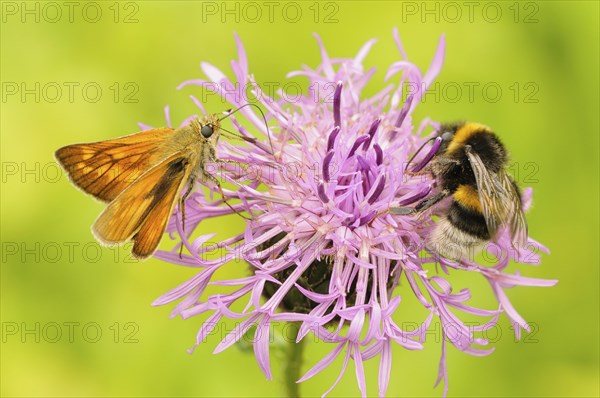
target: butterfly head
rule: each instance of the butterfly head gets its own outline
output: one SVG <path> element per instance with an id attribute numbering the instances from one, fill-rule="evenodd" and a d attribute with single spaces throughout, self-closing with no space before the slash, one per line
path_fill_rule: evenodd
<path id="1" fill-rule="evenodd" d="M 218 142 L 220 129 L 220 122 L 217 115 L 210 115 L 195 119 L 192 122 L 192 126 L 197 132 L 201 137 L 210 143 L 215 144 Z"/>

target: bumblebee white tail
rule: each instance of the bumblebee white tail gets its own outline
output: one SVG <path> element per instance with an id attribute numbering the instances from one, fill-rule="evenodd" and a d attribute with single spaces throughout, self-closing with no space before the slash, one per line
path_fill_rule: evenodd
<path id="1" fill-rule="evenodd" d="M 426 243 L 426 249 L 431 252 L 436 253 L 451 260 L 456 261 L 467 259 L 473 260 L 474 256 L 485 247 L 486 241 L 466 233 L 452 225 L 446 218 L 442 218 L 438 222 L 435 228 L 427 238 Z"/>

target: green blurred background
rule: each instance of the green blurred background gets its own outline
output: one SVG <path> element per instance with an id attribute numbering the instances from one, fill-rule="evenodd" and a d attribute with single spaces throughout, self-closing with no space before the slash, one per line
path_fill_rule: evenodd
<path id="1" fill-rule="evenodd" d="M 104 206 L 74 189 L 53 165 L 53 150 L 70 143 L 107 139 L 136 131 L 138 121 L 164 126 L 163 107 L 169 103 L 175 124 L 196 110 L 187 95 L 203 96 L 198 88 L 174 89 L 183 80 L 200 77 L 199 61 L 207 61 L 230 73 L 229 61 L 236 58 L 233 31 L 239 32 L 247 51 L 251 70 L 260 82 L 285 82 L 285 74 L 305 64 L 314 67 L 321 61 L 312 32 L 320 33 L 331 57 L 352 57 L 369 38 L 380 39 L 364 63 L 379 68 L 366 93 L 381 90 L 386 67 L 400 59 L 390 32 L 397 26 L 410 59 L 426 70 L 442 31 L 446 34 L 447 52 L 436 95 L 428 95 L 415 114 L 415 122 L 428 115 L 437 120 L 471 119 L 484 122 L 499 132 L 516 162 L 512 170 L 523 185 L 534 186 L 534 205 L 528 216 L 531 235 L 552 249 L 539 267 L 514 267 L 528 276 L 561 280 L 555 288 L 515 288 L 507 293 L 520 313 L 537 327 L 533 336 L 516 343 L 505 316 L 501 317 L 495 353 L 480 359 L 449 349 L 450 396 L 598 396 L 599 262 L 598 251 L 599 3 L 570 1 L 481 3 L 395 2 L 275 2 L 272 17 L 265 3 L 166 1 L 104 2 L 73 2 L 72 16 L 64 3 L 2 2 L 1 60 L 2 252 L 1 281 L 1 392 L 2 396 L 276 396 L 283 392 L 277 349 L 273 350 L 274 381 L 266 382 L 252 354 L 232 348 L 218 355 L 210 355 L 220 338 L 213 336 L 192 355 L 186 354 L 204 318 L 168 319 L 171 306 L 152 308 L 152 300 L 192 276 L 195 272 L 156 260 L 139 263 L 129 261 L 126 249 L 98 248 L 88 228 Z M 433 389 L 441 346 L 438 337 L 431 335 L 423 352 L 408 352 L 396 346 L 388 396 L 441 396 L 442 388 Z M 494 307 L 489 287 L 476 278 L 453 275 L 455 289 L 473 286 L 474 304 Z M 302 386 L 303 396 L 323 394 L 336 377 L 341 360 Z M 316 343 L 306 346 L 304 371 L 325 355 L 332 346 Z M 358 396 L 353 367 L 331 396 Z M 207 223 L 205 228 L 225 235 L 244 226 L 241 219 L 233 217 L 230 223 Z M 369 395 L 377 395 L 377 361 L 369 361 L 367 368 Z M 408 304 L 401 318 L 417 321 L 422 314 Z M 220 276 L 243 276 L 246 268 L 239 263 Z M 209 95 L 206 108 L 216 113 L 226 107 Z M 22 88 L 34 89 L 38 83 L 40 98 L 31 93 L 22 98 Z"/>

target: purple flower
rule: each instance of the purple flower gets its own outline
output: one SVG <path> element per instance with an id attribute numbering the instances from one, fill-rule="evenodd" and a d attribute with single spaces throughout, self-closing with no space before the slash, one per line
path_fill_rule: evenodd
<path id="1" fill-rule="evenodd" d="M 205 220 L 233 213 L 221 200 L 207 199 L 202 192 L 194 192 L 186 204 L 186 233 L 182 230 L 180 213 L 173 216 L 167 231 L 178 232 L 191 255 L 180 256 L 176 247 L 172 252 L 158 252 L 155 256 L 169 262 L 198 269 L 198 275 L 155 300 L 157 306 L 180 300 L 172 313 L 185 319 L 208 312 L 210 316 L 198 332 L 196 345 L 204 341 L 223 317 L 239 320 L 238 325 L 216 346 L 215 353 L 227 349 L 254 327 L 257 332 L 252 342 L 259 367 L 271 379 L 269 344 L 271 324 L 282 322 L 299 322 L 298 342 L 311 334 L 332 345 L 331 353 L 314 363 L 299 381 L 305 381 L 332 364 L 337 357 L 343 356 L 343 364 L 333 389 L 352 361 L 362 396 L 368 395 L 362 363 L 379 357 L 378 395 L 385 397 L 391 373 L 393 343 L 410 350 L 423 350 L 427 331 L 436 317 L 441 321 L 443 342 L 438 378 L 447 386 L 446 350 L 448 342 L 467 354 L 486 355 L 492 352 L 481 332 L 494 326 L 500 314 L 504 312 L 515 325 L 515 335 L 530 328 L 513 306 L 503 291 L 514 286 L 553 286 L 557 281 L 534 279 L 505 272 L 510 259 L 537 265 L 543 246 L 531 239 L 529 247 L 515 253 L 506 234 L 488 249 L 497 255 L 492 266 L 469 261 L 455 262 L 427 254 L 421 250 L 424 238 L 435 222 L 430 216 L 416 220 L 413 216 L 390 214 L 389 208 L 413 204 L 429 194 L 433 180 L 405 175 L 404 166 L 409 158 L 440 125 L 426 118 L 415 128 L 411 114 L 442 67 L 445 45 L 443 36 L 426 74 L 408 60 L 396 30 L 393 35 L 402 59 L 389 67 L 385 80 L 400 75 L 399 85 L 390 84 L 368 99 L 361 92 L 376 72 L 374 68 L 365 70 L 362 62 L 376 41 L 368 41 L 353 58 L 331 59 L 317 36 L 323 62 L 315 69 L 306 67 L 287 76 L 304 76 L 309 79 L 310 94 L 291 100 L 282 93 L 275 99 L 263 92 L 249 72 L 245 50 L 236 35 L 239 60 L 231 62 L 234 80 L 210 64 L 200 64 L 207 79 L 184 82 L 180 87 L 195 85 L 214 91 L 235 108 L 247 103 L 249 91 L 266 112 L 268 127 L 253 107 L 245 107 L 229 118 L 238 134 L 249 137 L 248 125 L 270 139 L 239 145 L 222 140 L 218 148 L 218 157 L 248 165 L 244 173 L 225 166 L 219 176 L 233 187 L 224 191 L 235 209 L 250 216 L 243 231 L 210 246 L 214 233 L 190 238 L 190 232 Z M 498 301 L 498 308 L 482 309 L 468 305 L 471 294 L 467 287 L 456 292 L 448 280 L 453 273 L 477 273 L 487 280 Z M 429 314 L 410 329 L 396 321 L 403 296 L 413 294 Z M 214 275 L 229 261 L 240 258 L 249 264 L 249 276 L 234 280 L 218 280 Z M 477 326 L 467 325 L 457 314 L 475 315 L 481 319 Z M 221 294 L 204 294 L 209 284 L 226 286 Z M 531 188 L 524 191 L 526 207 L 531 202 Z M 217 249 L 223 254 L 216 259 L 207 255 Z M 192 98 L 202 113 L 207 113 L 198 99 Z M 247 121 L 235 119 L 240 113 Z"/>

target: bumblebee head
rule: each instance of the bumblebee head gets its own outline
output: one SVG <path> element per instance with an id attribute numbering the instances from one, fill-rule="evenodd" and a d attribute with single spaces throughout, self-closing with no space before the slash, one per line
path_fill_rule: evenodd
<path id="1" fill-rule="evenodd" d="M 440 136 L 442 139 L 442 143 L 446 142 L 446 143 L 450 142 L 453 138 L 455 133 L 455 131 L 444 131 L 446 132 L 442 132 Z"/>
<path id="2" fill-rule="evenodd" d="M 485 125 L 473 122 L 464 122 L 446 126 L 444 130 L 440 132 L 443 139 L 445 133 L 452 133 L 445 136 L 450 138 L 450 140 L 444 141 L 441 150 L 442 148 L 446 154 L 456 154 L 461 153 L 466 144 L 481 149 L 491 146 L 496 147 L 502 147 L 502 145 L 491 129 Z"/>
<path id="3" fill-rule="evenodd" d="M 438 154 L 446 152 L 447 149 L 454 139 L 458 130 L 467 123 L 463 122 L 455 122 L 457 123 L 443 124 L 441 125 L 437 136 L 441 138 L 442 140 L 441 144 L 437 152 Z"/>
<path id="4" fill-rule="evenodd" d="M 454 124 L 445 124 L 441 125 L 436 135 L 430 138 L 421 145 L 417 150 L 409 159 L 407 163 L 407 171 L 409 166 L 421 151 L 424 148 L 430 144 L 432 145 L 424 159 L 423 159 L 415 165 L 411 171 L 416 172 L 420 171 L 431 159 L 434 156 L 442 154 L 446 152 L 448 147 L 452 142 L 458 129 L 463 123 L 458 123 Z"/>

